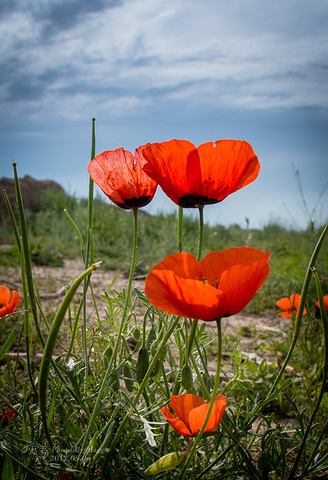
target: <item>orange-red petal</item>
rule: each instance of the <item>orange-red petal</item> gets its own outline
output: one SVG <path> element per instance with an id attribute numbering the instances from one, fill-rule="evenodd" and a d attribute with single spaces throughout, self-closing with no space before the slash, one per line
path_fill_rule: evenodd
<path id="1" fill-rule="evenodd" d="M 143 155 L 147 162 L 143 167 L 144 171 L 159 184 L 166 195 L 173 201 L 178 204 L 180 198 L 190 193 L 186 172 L 187 170 L 187 159 L 190 152 L 196 148 L 192 143 L 186 140 L 178 140 L 174 139 L 166 142 L 149 144 L 144 147 L 143 151 Z"/>
<path id="2" fill-rule="evenodd" d="M 281 312 L 280 311 L 279 316 L 284 317 L 291 317 L 294 311 L 296 316 L 298 313 L 298 308 L 300 304 L 301 297 L 302 296 L 298 294 L 294 294 L 289 297 L 289 298 L 285 297 L 277 301 L 276 304 L 279 307 L 284 310 L 286 310 L 286 312 Z M 307 314 L 307 313 L 306 309 L 303 309 L 303 313 L 302 314 L 303 316 Z"/>
<path id="3" fill-rule="evenodd" d="M 219 424 L 222 418 L 225 409 L 227 405 L 225 396 L 218 395 L 215 401 L 209 418 L 205 428 L 204 432 L 209 432 L 215 430 Z M 200 431 L 202 427 L 209 408 L 209 402 L 191 410 L 189 417 L 190 429 L 194 436 Z"/>
<path id="4" fill-rule="evenodd" d="M 328 311 L 328 295 L 324 295 L 326 296 L 323 296 L 324 307 L 325 311 Z M 320 305 L 319 301 L 316 301 L 316 304 L 319 308 L 320 306 Z"/>
<path id="5" fill-rule="evenodd" d="M 168 421 L 173 428 L 181 435 L 183 435 L 189 437 L 193 436 L 193 435 L 187 425 L 182 421 L 174 416 L 166 406 L 163 406 L 161 410 L 162 413 Z"/>
<path id="6" fill-rule="evenodd" d="M 112 201 L 117 205 L 122 208 L 128 209 L 134 207 L 142 207 L 148 204 L 152 199 L 156 191 L 157 186 L 156 182 L 152 179 L 143 171 L 142 167 L 145 161 L 142 155 L 142 147 L 138 147 L 135 152 L 135 156 L 130 152 L 120 148 L 113 151 L 106 151 L 95 157 L 90 163 L 88 167 L 88 171 L 91 177 L 107 196 Z"/>
<path id="7" fill-rule="evenodd" d="M 170 405 L 173 410 L 179 419 L 185 424 L 189 427 L 189 416 L 191 411 L 196 408 L 204 404 L 205 404 L 205 400 L 201 397 L 193 394 L 185 394 L 181 395 L 172 395 L 170 401 Z"/>
<path id="8" fill-rule="evenodd" d="M 168 142 L 149 144 L 144 147 L 143 154 L 147 162 L 144 166 L 144 171 L 157 182 L 169 198 L 182 207 L 194 207 L 201 204 L 213 204 L 221 201 L 234 192 L 254 181 L 258 175 L 260 168 L 258 159 L 249 143 L 238 140 L 221 140 L 214 143 L 210 142 L 205 143 L 196 148 L 191 142 L 184 140 L 174 140 Z"/>
<path id="9" fill-rule="evenodd" d="M 226 297 L 225 293 L 210 285 L 206 284 L 199 280 L 182 278 L 175 275 L 173 271 L 153 268 L 147 276 L 145 286 L 145 294 L 153 305 L 159 309 L 167 313 L 189 318 L 197 318 L 206 321 L 210 321 L 222 317 L 225 311 Z"/>
<path id="10" fill-rule="evenodd" d="M 209 283 L 213 282 L 217 282 L 218 288 L 225 293 L 227 299 L 224 316 L 232 315 L 241 311 L 251 300 L 255 294 L 264 283 L 268 276 L 270 268 L 269 263 L 270 253 L 265 253 L 260 250 L 248 247 L 242 247 L 238 248 L 232 248 L 219 252 L 212 252 L 205 256 L 200 262 L 203 272 Z"/>
<path id="11" fill-rule="evenodd" d="M 221 252 L 213 252 L 207 255 L 198 263 L 194 257 L 187 253 L 180 253 L 169 256 L 152 269 L 146 278 L 145 293 L 153 305 L 167 313 L 209 321 L 231 315 L 239 312 L 247 305 L 265 281 L 269 273 L 269 254 L 249 247 L 227 249 Z"/>
<path id="12" fill-rule="evenodd" d="M 291 304 L 289 298 L 285 297 L 276 302 L 276 305 L 280 308 L 284 310 L 290 310 L 291 308 Z"/>
<path id="13" fill-rule="evenodd" d="M 160 262 L 152 270 L 170 270 L 174 272 L 176 276 L 187 279 L 195 279 L 202 280 L 203 276 L 203 272 L 201 267 L 199 263 L 193 255 L 189 253 L 185 252 L 169 255 L 162 261 Z"/>
<path id="14" fill-rule="evenodd" d="M 0 317 L 2 317 L 11 313 L 19 306 L 20 302 L 20 297 L 17 291 L 13 290 L 10 292 L 9 288 L 5 286 L 0 286 Z"/>
<path id="15" fill-rule="evenodd" d="M 8 287 L 3 285 L 1 286 L 0 287 L 0 303 L 1 305 L 5 305 L 9 303 L 10 293 L 10 291 Z"/>

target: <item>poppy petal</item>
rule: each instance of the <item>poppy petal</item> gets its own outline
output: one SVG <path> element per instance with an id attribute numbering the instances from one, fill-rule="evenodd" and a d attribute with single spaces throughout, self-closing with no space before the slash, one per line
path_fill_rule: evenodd
<path id="1" fill-rule="evenodd" d="M 8 287 L 3 285 L 1 285 L 0 288 L 0 305 L 4 305 L 8 304 L 10 296 L 10 291 Z"/>
<path id="2" fill-rule="evenodd" d="M 223 290 L 227 297 L 226 311 L 225 316 L 233 315 L 244 309 L 246 305 L 250 302 L 255 294 L 263 284 L 268 276 L 269 272 L 269 266 L 266 259 L 264 259 L 260 262 L 255 262 L 248 266 L 243 266 L 237 265 L 231 268 L 227 271 L 223 273 L 218 287 Z"/>
<path id="3" fill-rule="evenodd" d="M 197 395 L 191 394 L 185 394 L 181 395 L 172 395 L 170 401 L 170 405 L 173 410 L 179 419 L 185 424 L 189 427 L 189 415 L 191 411 L 195 408 L 205 404 L 205 400 L 201 397 Z"/>
<path id="4" fill-rule="evenodd" d="M 169 270 L 158 270 L 154 269 L 147 275 L 145 286 L 145 294 L 153 305 L 159 309 L 167 313 L 189 318 L 195 318 L 207 321 L 214 320 L 224 315 L 226 302 L 226 297 L 225 293 L 209 285 L 197 280 L 177 277 L 173 271 Z"/>
<path id="5" fill-rule="evenodd" d="M 216 282 L 219 289 L 225 293 L 227 298 L 225 316 L 232 315 L 242 310 L 251 300 L 257 291 L 261 288 L 268 276 L 270 268 L 269 265 L 269 252 L 265 253 L 257 249 L 246 247 L 232 248 L 219 252 L 212 252 L 205 256 L 200 262 L 203 272 L 209 283 Z"/>
<path id="6" fill-rule="evenodd" d="M 13 290 L 11 293 L 10 300 L 8 305 L 11 312 L 13 311 L 19 306 L 20 302 L 20 297 L 17 291 Z"/>
<path id="7" fill-rule="evenodd" d="M 157 185 L 142 169 L 145 160 L 142 155 L 143 146 L 136 149 L 134 157 L 131 152 L 120 148 L 113 151 L 106 151 L 95 157 L 90 163 L 88 167 L 88 171 L 91 177 L 113 203 L 122 208 L 127 209 L 134 207 L 141 207 L 147 205 L 152 199 L 156 191 Z"/>
<path id="8" fill-rule="evenodd" d="M 193 435 L 185 423 L 179 419 L 176 418 L 169 410 L 165 405 L 161 410 L 162 413 L 173 428 L 180 434 L 189 437 L 193 436 Z"/>
<path id="9" fill-rule="evenodd" d="M 227 405 L 226 401 L 226 397 L 222 396 L 218 396 L 215 401 L 209 418 L 205 428 L 204 432 L 209 432 L 215 430 L 219 424 L 222 418 L 225 409 Z M 189 415 L 190 429 L 194 436 L 200 431 L 202 427 L 209 408 L 209 402 L 192 410 Z"/>
<path id="10" fill-rule="evenodd" d="M 282 317 L 287 318 L 292 316 L 292 313 L 289 311 L 285 311 L 287 312 L 280 312 L 278 315 Z"/>
<path id="11" fill-rule="evenodd" d="M 200 194 L 210 198 L 215 198 L 218 202 L 223 200 L 230 194 L 244 187 L 256 179 L 260 170 L 260 164 L 250 144 L 247 142 L 239 140 L 232 140 L 221 140 L 202 144 L 197 149 L 199 155 L 201 167 L 201 186 L 199 183 Z"/>
<path id="12" fill-rule="evenodd" d="M 218 279 L 219 281 L 223 272 L 228 270 L 235 265 L 250 265 L 256 262 L 266 259 L 266 263 L 269 258 L 269 252 L 265 253 L 259 249 L 248 247 L 232 247 L 234 248 L 229 248 L 222 251 L 215 251 L 208 254 L 199 262 L 204 275 L 210 283 L 210 279 Z"/>
<path id="13" fill-rule="evenodd" d="M 188 182 L 186 176 L 186 170 L 187 158 L 190 152 L 196 148 L 192 143 L 186 140 L 180 140 L 174 139 L 166 142 L 149 144 L 144 147 L 143 152 L 143 156 L 147 160 L 143 168 L 145 172 L 159 184 L 166 195 L 174 202 L 178 204 L 181 197 L 190 193 Z"/>
<path id="14" fill-rule="evenodd" d="M 328 311 L 328 295 L 324 295 L 326 296 L 323 296 L 323 300 L 324 306 L 325 311 Z M 320 303 L 318 299 L 315 304 L 319 307 L 320 307 Z"/>
<path id="15" fill-rule="evenodd" d="M 17 291 L 13 290 L 10 292 L 9 288 L 5 286 L 0 286 L 0 317 L 3 317 L 13 312 L 17 307 L 20 303 L 20 297 Z"/>
<path id="16" fill-rule="evenodd" d="M 285 297 L 276 302 L 276 305 L 280 308 L 284 310 L 290 310 L 291 308 L 291 306 L 289 298 Z"/>
<path id="17" fill-rule="evenodd" d="M 174 140 L 168 142 L 148 144 L 142 152 L 147 162 L 144 167 L 144 171 L 158 183 L 166 194 L 170 198 L 177 204 L 185 208 L 192 207 L 220 202 L 230 194 L 244 187 L 256 179 L 260 169 L 259 161 L 250 144 L 244 141 L 236 140 L 221 140 L 214 143 L 210 142 L 202 144 L 196 148 L 193 144 L 185 140 Z"/>
<path id="18" fill-rule="evenodd" d="M 290 302 L 291 308 L 297 309 L 299 307 L 301 298 L 301 295 L 297 294 L 294 294 L 290 296 Z"/>
<path id="19" fill-rule="evenodd" d="M 172 270 L 176 276 L 183 278 L 196 279 L 200 280 L 203 279 L 203 272 L 200 265 L 192 254 L 185 252 L 169 255 L 162 261 L 157 264 L 152 270 Z"/>

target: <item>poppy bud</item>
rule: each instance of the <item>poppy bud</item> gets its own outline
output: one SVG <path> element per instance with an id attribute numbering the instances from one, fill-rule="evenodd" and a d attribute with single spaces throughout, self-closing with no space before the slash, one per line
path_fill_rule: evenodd
<path id="1" fill-rule="evenodd" d="M 123 366 L 123 370 L 124 382 L 126 387 L 129 392 L 132 392 L 134 389 L 134 383 L 130 366 L 126 363 Z"/>
<path id="2" fill-rule="evenodd" d="M 138 341 L 141 335 L 140 329 L 137 326 L 133 331 L 133 337 L 136 338 L 134 339 Z"/>
<path id="3" fill-rule="evenodd" d="M 150 348 L 155 341 L 156 339 L 156 331 L 153 325 L 152 327 L 148 334 L 147 343 L 147 347 Z"/>
<path id="4" fill-rule="evenodd" d="M 193 379 L 192 371 L 190 366 L 189 364 L 185 364 L 182 369 L 181 372 L 181 383 L 184 389 L 188 391 L 192 390 L 194 386 Z"/>
<path id="5" fill-rule="evenodd" d="M 110 375 L 109 380 L 109 384 L 113 391 L 118 392 L 120 387 L 119 376 L 118 371 L 116 370 Z"/>
<path id="6" fill-rule="evenodd" d="M 146 346 L 142 346 L 139 351 L 138 353 L 138 357 L 136 365 L 135 370 L 136 379 L 139 384 L 141 383 L 148 369 L 149 365 L 149 358 L 148 351 Z"/>

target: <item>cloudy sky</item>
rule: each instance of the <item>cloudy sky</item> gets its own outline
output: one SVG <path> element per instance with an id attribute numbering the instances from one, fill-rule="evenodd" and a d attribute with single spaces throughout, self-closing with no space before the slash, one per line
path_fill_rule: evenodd
<path id="1" fill-rule="evenodd" d="M 176 138 L 189 140 L 195 144 L 227 138 L 243 139 L 251 143 L 261 162 L 261 171 L 257 180 L 219 204 L 205 208 L 205 219 L 211 223 L 245 225 L 245 217 L 249 218 L 251 227 L 260 227 L 275 219 L 290 225 L 306 226 L 306 218 L 294 172 L 298 171 L 308 208 L 315 211 L 315 221 L 323 223 L 328 217 L 327 157 L 328 145 L 328 0 L 280 0 L 229 0 L 2 0 L 0 4 L 0 167 L 0 176 L 12 177 L 12 158 L 17 162 L 19 176 L 30 175 L 39 179 L 52 179 L 60 182 L 69 193 L 87 197 L 88 181 L 87 166 L 90 160 L 91 120 L 95 115 L 97 140 L 96 153 L 120 147 L 133 151 L 139 145 Z M 150 212 L 175 210 L 175 206 L 160 191 L 148 208 Z"/>

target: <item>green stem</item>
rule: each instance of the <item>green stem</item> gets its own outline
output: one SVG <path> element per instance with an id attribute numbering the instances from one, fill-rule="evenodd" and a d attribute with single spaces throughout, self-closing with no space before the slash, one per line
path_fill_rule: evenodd
<path id="1" fill-rule="evenodd" d="M 79 465 L 82 455 L 88 441 L 90 432 L 94 425 L 96 416 L 97 416 L 100 403 L 107 383 L 113 367 L 116 362 L 116 359 L 119 347 L 121 343 L 121 338 L 128 308 L 130 301 L 130 297 L 135 266 L 137 245 L 137 229 L 138 225 L 137 220 L 138 208 L 132 208 L 134 216 L 134 231 L 133 248 L 131 264 L 127 290 L 125 303 L 122 315 L 118 333 L 113 352 L 109 363 L 104 375 L 93 410 L 83 440 L 79 456 L 77 460 L 77 465 Z"/>
<path id="2" fill-rule="evenodd" d="M 10 202 L 5 189 L 3 191 L 5 201 L 10 218 L 15 237 L 17 246 L 19 251 L 20 254 L 21 252 L 21 243 L 19 234 L 17 226 L 13 212 L 11 206 Z"/>
<path id="3" fill-rule="evenodd" d="M 198 205 L 199 215 L 199 242 L 197 260 L 199 262 L 201 260 L 202 256 L 203 241 L 204 235 L 204 215 L 203 213 L 204 209 L 204 205 Z"/>
<path id="4" fill-rule="evenodd" d="M 91 234 L 92 236 L 93 218 L 93 199 L 94 183 L 90 176 L 89 180 L 88 213 L 87 222 L 87 239 L 85 259 L 85 271 L 89 265 L 89 261 L 93 262 L 93 259 L 90 260 L 90 248 L 92 241 Z M 83 336 L 84 362 L 85 362 L 85 376 L 87 376 L 88 372 L 89 359 L 88 355 L 87 340 L 87 323 L 86 300 L 88 287 L 90 278 L 85 278 L 83 284 L 83 330 L 82 328 Z M 91 161 L 95 156 L 95 117 L 92 120 L 92 138 L 91 157 Z"/>
<path id="5" fill-rule="evenodd" d="M 182 252 L 182 232 L 183 214 L 183 208 L 179 206 L 178 209 L 178 252 Z"/>
<path id="6" fill-rule="evenodd" d="M 179 321 L 181 317 L 175 317 L 172 323 L 159 345 L 157 351 L 152 360 L 142 382 L 139 386 L 138 390 L 133 400 L 134 407 L 138 402 L 142 394 L 152 372 L 158 359 L 161 354 L 162 350 L 169 340 Z M 109 456 L 113 450 L 120 436 L 122 431 L 124 430 L 125 424 L 129 417 L 129 411 L 122 421 L 119 427 L 111 444 L 110 448 L 108 452 Z"/>
<path id="7" fill-rule="evenodd" d="M 296 471 L 301 460 L 302 454 L 306 444 L 308 436 L 312 427 L 314 420 L 319 408 L 323 398 L 325 391 L 327 383 L 328 375 L 328 321 L 323 300 L 323 295 L 322 291 L 319 277 L 316 269 L 314 267 L 312 270 L 315 280 L 320 306 L 321 316 L 323 325 L 324 335 L 324 354 L 323 375 L 321 389 L 304 434 L 301 445 L 296 458 L 292 469 L 288 478 L 288 480 L 292 480 L 295 476 Z"/>
<path id="8" fill-rule="evenodd" d="M 210 417 L 217 394 L 218 389 L 220 380 L 221 363 L 222 355 L 222 338 L 221 319 L 216 319 L 218 334 L 218 346 L 217 361 L 216 374 L 212 393 L 207 414 L 205 418 L 201 429 L 197 435 L 187 458 L 183 466 L 179 477 L 178 478 L 182 480 L 185 476 L 186 471 L 189 464 L 192 459 L 193 459 L 196 452 L 196 449 L 201 439 L 207 424 Z"/>
<path id="9" fill-rule="evenodd" d="M 21 247 L 21 275 L 23 296 L 24 308 L 24 321 L 25 339 L 25 343 L 27 363 L 28 373 L 32 388 L 37 398 L 38 394 L 33 380 L 31 363 L 30 354 L 29 331 L 29 318 L 28 299 L 28 295 L 26 281 L 25 262 L 24 255 L 24 251 Z"/>
<path id="10" fill-rule="evenodd" d="M 323 241 L 328 229 L 328 222 L 323 230 L 314 250 L 310 260 L 308 266 L 304 280 L 302 289 L 300 302 L 297 315 L 292 339 L 290 347 L 284 362 L 269 392 L 267 396 L 268 397 L 272 394 L 285 370 L 291 357 L 299 336 L 302 322 L 303 312 L 310 283 L 312 271 L 316 261 L 322 245 Z"/>
<path id="11" fill-rule="evenodd" d="M 48 377 L 54 349 L 59 330 L 69 305 L 77 289 L 84 279 L 100 266 L 100 262 L 92 265 L 79 276 L 72 284 L 64 298 L 53 322 L 45 348 L 41 364 L 39 378 L 39 403 L 40 411 L 45 433 L 50 447 L 53 446 L 47 424 L 47 387 Z"/>
<path id="12" fill-rule="evenodd" d="M 15 162 L 13 162 L 16 196 L 20 222 L 22 242 L 23 246 L 27 284 L 29 294 L 31 309 L 33 317 L 36 330 L 40 341 L 44 348 L 45 343 L 39 324 L 37 314 L 37 308 L 34 289 L 32 271 L 31 259 L 29 249 L 27 227 L 21 192 L 17 171 L 17 166 Z"/>

